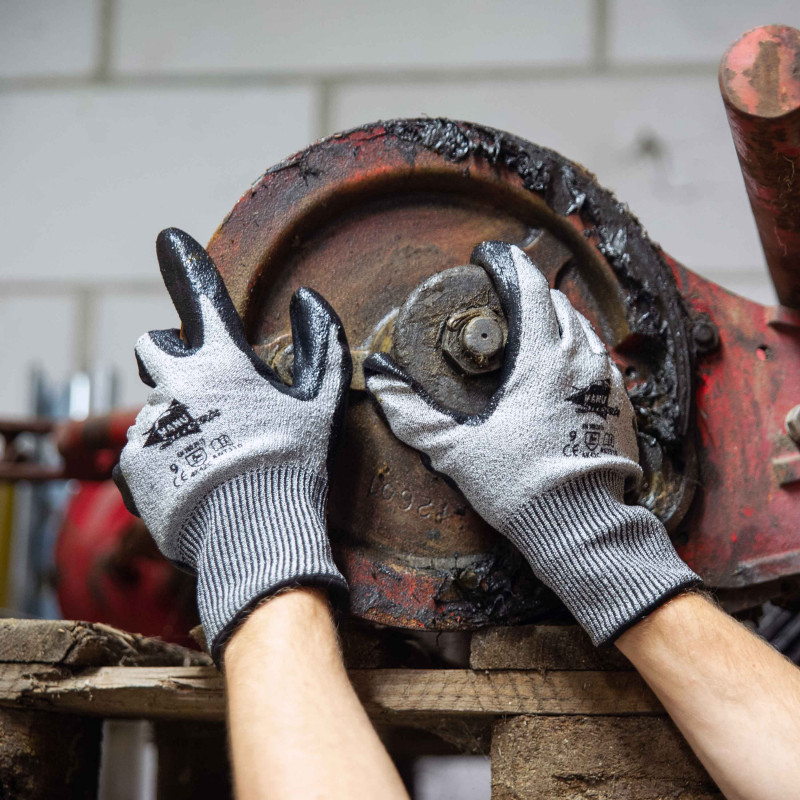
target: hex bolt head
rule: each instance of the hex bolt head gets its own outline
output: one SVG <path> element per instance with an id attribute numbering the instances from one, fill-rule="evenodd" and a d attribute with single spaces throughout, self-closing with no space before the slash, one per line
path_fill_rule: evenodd
<path id="1" fill-rule="evenodd" d="M 702 354 L 709 353 L 718 348 L 720 344 L 719 332 L 717 327 L 709 318 L 701 318 L 695 324 L 692 331 L 695 344 L 698 352 Z"/>
<path id="2" fill-rule="evenodd" d="M 789 436 L 796 444 L 800 445 L 800 404 L 798 404 L 789 411 L 786 417 L 785 422 L 786 429 Z"/>
<path id="3" fill-rule="evenodd" d="M 478 316 L 468 321 L 461 331 L 461 339 L 465 352 L 478 360 L 490 359 L 499 353 L 503 346 L 503 332 L 498 321 L 492 317 Z"/>
<path id="4" fill-rule="evenodd" d="M 478 375 L 495 371 L 501 367 L 505 336 L 504 321 L 488 306 L 463 310 L 455 313 L 448 319 L 444 329 L 441 347 L 444 354 L 458 371 L 465 375 Z"/>

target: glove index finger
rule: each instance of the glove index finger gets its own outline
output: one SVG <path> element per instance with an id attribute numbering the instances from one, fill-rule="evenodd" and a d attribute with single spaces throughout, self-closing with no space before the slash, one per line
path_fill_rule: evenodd
<path id="1" fill-rule="evenodd" d="M 244 340 L 243 327 L 219 272 L 205 249 L 188 234 L 177 228 L 170 228 L 162 231 L 157 237 L 156 246 L 158 260 L 164 282 L 183 325 L 184 335 L 191 349 L 196 349 L 202 346 L 204 339 L 204 321 L 200 300 L 204 296 L 210 301 L 229 333 L 238 342 Z"/>

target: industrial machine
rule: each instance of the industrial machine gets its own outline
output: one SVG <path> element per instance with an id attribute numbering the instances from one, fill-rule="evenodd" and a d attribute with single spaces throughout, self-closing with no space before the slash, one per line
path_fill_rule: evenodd
<path id="1" fill-rule="evenodd" d="M 634 215 L 583 167 L 552 151 L 499 130 L 445 119 L 403 119 L 369 125 L 324 139 L 272 168 L 245 193 L 207 246 L 245 323 L 249 342 L 285 382 L 291 382 L 292 351 L 288 312 L 290 295 L 301 284 L 320 290 L 342 317 L 355 365 L 345 431 L 332 481 L 329 520 L 335 554 L 351 588 L 351 612 L 359 618 L 393 626 L 432 630 L 464 630 L 558 617 L 564 613 L 553 595 L 537 581 L 519 555 L 472 511 L 458 491 L 425 467 L 416 452 L 397 442 L 364 389 L 363 359 L 372 352 L 388 351 L 444 405 L 472 413 L 486 403 L 497 385 L 506 329 L 502 310 L 487 275 L 467 262 L 474 245 L 490 238 L 516 243 L 592 323 L 621 369 L 637 416 L 644 483 L 629 500 L 647 506 L 664 521 L 681 555 L 733 609 L 800 599 L 800 73 L 800 31 L 769 25 L 744 35 L 726 53 L 720 69 L 720 85 L 750 200 L 781 305 L 768 307 L 740 298 L 691 272 L 650 241 Z M 564 450 L 589 456 L 598 443 L 580 429 L 564 440 Z M 62 542 L 61 573 L 73 571 L 68 543 Z M 122 445 L 119 425 L 109 443 Z M 68 524 L 62 537 L 79 535 Z"/>

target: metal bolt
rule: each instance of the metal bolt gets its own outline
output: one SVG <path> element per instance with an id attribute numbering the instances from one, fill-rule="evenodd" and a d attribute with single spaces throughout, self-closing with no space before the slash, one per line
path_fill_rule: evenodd
<path id="1" fill-rule="evenodd" d="M 707 353 L 713 351 L 719 346 L 720 342 L 718 329 L 710 319 L 700 319 L 695 324 L 693 328 L 693 338 L 698 351 L 702 353 Z"/>
<path id="2" fill-rule="evenodd" d="M 505 331 L 501 319 L 490 307 L 479 307 L 456 312 L 446 322 L 442 342 L 442 351 L 463 375 L 476 375 L 491 372 L 501 368 Z"/>
<path id="3" fill-rule="evenodd" d="M 473 318 L 462 328 L 461 339 L 465 352 L 477 360 L 489 360 L 499 353 L 503 346 L 503 332 L 496 318 L 483 316 Z"/>
<path id="4" fill-rule="evenodd" d="M 786 417 L 785 422 L 786 429 L 789 436 L 795 443 L 800 445 L 800 404 L 798 404 L 789 411 Z"/>

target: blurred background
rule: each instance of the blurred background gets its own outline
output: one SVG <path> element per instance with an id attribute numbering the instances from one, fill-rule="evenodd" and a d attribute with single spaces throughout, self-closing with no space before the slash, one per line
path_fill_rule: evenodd
<path id="1" fill-rule="evenodd" d="M 744 296 L 766 304 L 775 302 L 717 87 L 717 64 L 726 47 L 744 31 L 769 22 L 800 26 L 797 0 L 576 0 L 346 1 L 281 3 L 259 0 L 0 0 L 0 417 L 45 414 L 75 418 L 143 402 L 146 392 L 136 374 L 132 347 L 141 332 L 178 323 L 159 276 L 154 250 L 155 235 L 166 226 L 179 226 L 204 243 L 241 195 L 267 168 L 322 136 L 382 118 L 425 115 L 453 117 L 497 127 L 556 150 L 587 167 L 637 215 L 654 239 L 686 266 Z M 11 519 L 0 488 L 0 590 L 7 613 L 59 616 L 58 604 L 44 579 L 67 487 L 55 485 L 17 502 L 13 526 L 35 534 L 36 549 L 10 546 Z M 489 797 L 486 763 L 461 761 L 420 768 L 419 797 Z M 106 789 L 106 797 L 148 797 L 146 763 L 135 782 Z M 147 738 L 139 729 L 121 735 Z"/>

